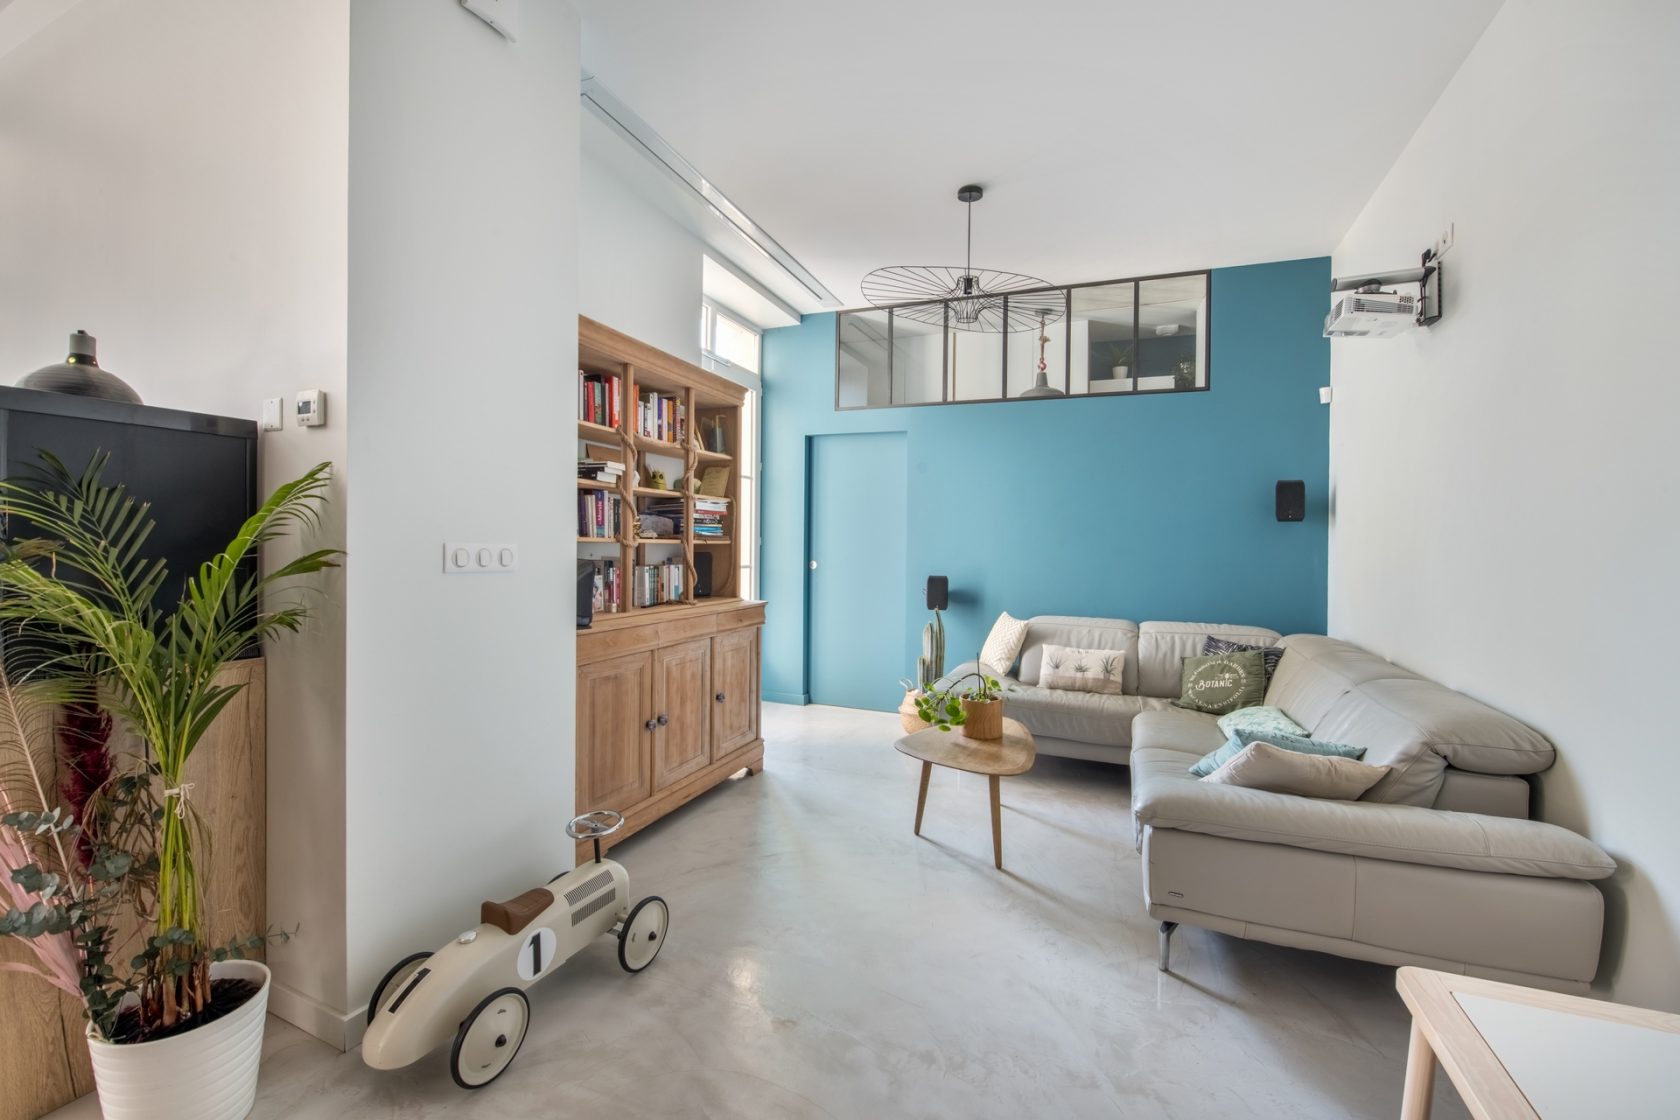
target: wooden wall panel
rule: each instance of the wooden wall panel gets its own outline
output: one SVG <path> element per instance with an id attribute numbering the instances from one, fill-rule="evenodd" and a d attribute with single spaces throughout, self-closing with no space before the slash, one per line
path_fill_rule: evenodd
<path id="1" fill-rule="evenodd" d="M 220 679 L 225 683 L 243 681 L 247 686 L 219 717 L 190 759 L 185 780 L 196 783 L 189 796 L 205 820 L 209 840 L 202 864 L 209 936 L 217 942 L 266 928 L 266 715 L 265 662 L 260 658 L 231 664 Z M 94 1089 L 80 1003 L 32 976 L 0 972 L 0 1120 L 32 1120 Z M 0 961 L 33 961 L 33 954 L 24 943 L 0 938 Z"/>

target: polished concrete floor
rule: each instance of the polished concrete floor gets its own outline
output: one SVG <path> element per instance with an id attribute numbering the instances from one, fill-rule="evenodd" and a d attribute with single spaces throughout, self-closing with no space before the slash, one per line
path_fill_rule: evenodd
<path id="1" fill-rule="evenodd" d="M 1004 872 L 992 868 L 985 778 L 936 769 L 922 839 L 911 834 L 918 764 L 892 751 L 897 717 L 841 709 L 766 707 L 766 772 L 726 784 L 618 848 L 637 892 L 660 893 L 673 907 L 669 945 L 647 973 L 621 972 L 606 938 L 532 991 L 533 1025 L 519 1057 L 499 1082 L 472 1094 L 451 1083 L 444 1051 L 403 1072 L 381 1074 L 273 1019 L 255 1118 L 632 1117 L 1373 1117 L 1398 1116 L 1409 1019 L 1386 968 L 1182 929 L 1175 938 L 1173 975 L 1155 969 L 1156 927 L 1143 912 L 1124 768 L 1048 758 L 1003 786 Z M 1465 1111 L 1443 1076 L 1437 1090 L 1437 1117 L 1463 1117 Z"/>

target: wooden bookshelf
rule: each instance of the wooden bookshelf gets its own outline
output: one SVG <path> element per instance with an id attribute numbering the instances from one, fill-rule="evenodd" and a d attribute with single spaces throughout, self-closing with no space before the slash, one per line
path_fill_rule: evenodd
<path id="1" fill-rule="evenodd" d="M 741 485 L 735 468 L 746 391 L 736 384 L 586 318 L 579 318 L 579 366 L 584 373 L 619 377 L 622 405 L 616 427 L 579 422 L 579 449 L 595 443 L 627 465 L 615 484 L 580 482 L 577 494 L 614 492 L 627 510 L 619 538 L 580 538 L 579 558 L 615 555 L 625 599 L 618 613 L 596 613 L 591 628 L 577 632 L 577 812 L 611 808 L 624 814 L 625 826 L 602 846 L 618 842 L 742 769 L 757 771 L 763 763 L 760 711 L 760 633 L 765 607 L 740 598 L 736 522 Z M 731 468 L 722 496 L 728 499 L 722 538 L 695 537 L 696 499 L 684 481 L 720 465 Z M 682 567 L 682 596 L 675 601 L 636 607 L 633 574 L 638 560 L 673 556 Z M 637 403 L 643 392 L 655 392 L 680 404 L 687 425 L 679 443 L 644 435 L 637 427 Z M 640 538 L 639 513 L 648 502 L 681 501 L 682 531 L 678 536 Z M 696 551 L 711 558 L 711 596 L 695 596 Z M 667 490 L 643 485 L 653 468 L 666 473 Z M 710 450 L 700 441 L 714 430 L 723 450 Z M 580 862 L 592 854 L 580 844 Z"/>
<path id="2" fill-rule="evenodd" d="M 579 371 L 619 378 L 621 407 L 616 427 L 579 420 L 580 453 L 585 442 L 604 446 L 623 456 L 627 467 L 615 484 L 580 479 L 578 490 L 616 493 L 626 510 L 618 560 L 625 598 L 617 614 L 631 615 L 651 608 L 634 604 L 634 570 L 644 545 L 677 546 L 683 571 L 681 604 L 702 603 L 695 595 L 694 549 L 703 547 L 711 558 L 712 601 L 739 600 L 735 525 L 740 488 L 735 464 L 745 392 L 741 386 L 587 318 L 579 318 Z M 730 474 L 722 496 L 728 500 L 723 537 L 695 537 L 695 494 L 683 482 L 702 473 L 706 467 L 728 467 Z M 651 392 L 674 399 L 683 408 L 685 427 L 680 443 L 640 432 L 637 406 L 642 394 Z M 682 532 L 680 536 L 641 539 L 638 534 L 639 516 L 646 501 L 682 501 Z M 666 475 L 667 489 L 644 485 L 656 468 Z M 714 432 L 721 436 L 721 451 L 706 447 L 702 440 Z M 580 536 L 580 543 L 613 545 L 615 539 Z"/>

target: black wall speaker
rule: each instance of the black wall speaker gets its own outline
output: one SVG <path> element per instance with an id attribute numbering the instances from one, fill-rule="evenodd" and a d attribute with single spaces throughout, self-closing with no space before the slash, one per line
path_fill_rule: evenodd
<path id="1" fill-rule="evenodd" d="M 577 563 L 577 628 L 589 628 L 592 624 L 595 571 L 594 561 L 580 559 Z"/>
<path id="2" fill-rule="evenodd" d="M 709 551 L 697 550 L 694 554 L 695 580 L 695 597 L 710 597 L 712 593 L 712 556 Z"/>
<path id="3" fill-rule="evenodd" d="M 928 576 L 926 587 L 926 600 L 927 608 L 931 610 L 944 610 L 948 608 L 948 598 L 949 592 L 948 577 L 938 575 Z"/>
<path id="4" fill-rule="evenodd" d="M 1305 518 L 1305 485 L 1303 480 L 1281 480 L 1276 483 L 1276 519 L 1281 522 L 1302 522 Z"/>

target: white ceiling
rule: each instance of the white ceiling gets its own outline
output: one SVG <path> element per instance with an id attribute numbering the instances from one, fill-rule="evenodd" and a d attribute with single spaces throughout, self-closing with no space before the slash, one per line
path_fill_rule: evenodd
<path id="1" fill-rule="evenodd" d="M 962 263 L 965 214 L 955 189 L 970 181 L 987 187 L 974 209 L 975 265 L 1024 272 L 1058 283 L 1326 254 L 1335 246 L 1499 6 L 1500 0 L 1413 0 L 1403 5 L 1347 0 L 997 0 L 854 0 L 842 5 L 786 0 L 583 0 L 584 65 L 851 307 L 863 302 L 857 284 L 865 272 L 882 265 Z M 1437 231 L 1418 230 L 1420 251 Z"/>

